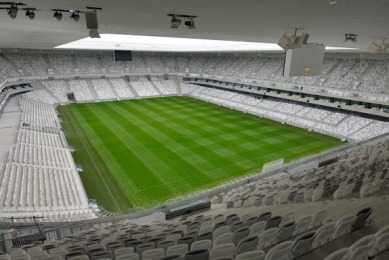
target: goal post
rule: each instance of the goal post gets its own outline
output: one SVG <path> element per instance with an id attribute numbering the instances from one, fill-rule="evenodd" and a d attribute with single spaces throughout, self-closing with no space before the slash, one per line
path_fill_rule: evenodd
<path id="1" fill-rule="evenodd" d="M 264 164 L 263 167 L 262 171 L 265 172 L 272 170 L 276 168 L 278 168 L 282 166 L 284 161 L 284 158 L 283 158 L 270 162 Z"/>

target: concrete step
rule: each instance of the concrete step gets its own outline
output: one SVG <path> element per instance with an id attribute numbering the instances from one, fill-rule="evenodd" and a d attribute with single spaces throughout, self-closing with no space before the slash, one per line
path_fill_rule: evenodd
<path id="1" fill-rule="evenodd" d="M 96 92 L 94 87 L 93 86 L 92 82 L 90 80 L 86 80 L 87 84 L 92 95 L 95 101 L 99 101 L 100 100 Z"/>
<path id="2" fill-rule="evenodd" d="M 53 98 L 58 102 L 56 103 L 61 103 L 59 99 L 48 89 L 39 81 L 33 81 L 29 84 L 31 84 L 33 88 L 39 90 L 37 89 L 42 89 L 46 90 L 47 93 Z"/>
<path id="3" fill-rule="evenodd" d="M 134 94 L 135 98 L 139 98 L 140 97 L 136 90 L 135 89 L 132 85 L 130 81 L 127 81 L 125 78 L 125 81 L 130 89 Z"/>
<path id="4" fill-rule="evenodd" d="M 156 86 L 153 81 L 152 81 L 150 77 L 147 77 L 147 79 L 149 82 L 153 87 L 159 95 L 159 96 L 163 97 L 164 95 L 158 87 L 156 87 Z"/>

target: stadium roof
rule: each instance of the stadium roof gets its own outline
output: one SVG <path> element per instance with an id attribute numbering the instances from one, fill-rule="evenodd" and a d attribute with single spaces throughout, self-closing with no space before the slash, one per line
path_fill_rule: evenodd
<path id="1" fill-rule="evenodd" d="M 86 10 L 86 6 L 96 6 L 104 9 L 98 12 L 99 28 L 100 34 L 116 34 L 173 37 L 253 42 L 276 43 L 284 31 L 293 32 L 294 28 L 302 28 L 304 32 L 311 34 L 308 42 L 321 43 L 330 46 L 353 48 L 360 48 L 363 52 L 373 40 L 380 41 L 384 38 L 389 36 L 388 30 L 389 18 L 389 0 L 238 0 L 120 0 L 105 1 L 101 0 L 86 0 L 82 1 L 70 0 L 24 0 L 28 7 L 35 7 L 43 10 L 36 13 L 34 21 L 25 16 L 24 11 L 19 10 L 18 17 L 14 20 L 7 15 L 6 10 L 0 10 L 0 48 L 31 48 L 48 49 L 85 38 L 88 34 L 83 14 L 78 23 L 68 18 L 70 14 L 65 14 L 60 22 L 54 18 L 52 9 Z M 177 29 L 171 29 L 169 13 L 185 14 L 199 16 L 195 19 L 196 29 L 191 30 L 182 25 Z M 358 42 L 344 42 L 344 33 L 351 33 L 358 34 Z"/>

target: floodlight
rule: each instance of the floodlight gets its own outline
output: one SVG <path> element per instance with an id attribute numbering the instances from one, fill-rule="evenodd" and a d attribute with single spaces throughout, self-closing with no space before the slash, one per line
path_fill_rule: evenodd
<path id="1" fill-rule="evenodd" d="M 35 18 L 35 14 L 34 10 L 27 10 L 25 15 L 31 20 L 33 20 Z"/>
<path id="2" fill-rule="evenodd" d="M 70 17 L 71 18 L 75 21 L 78 22 L 80 17 L 79 13 L 77 12 L 73 12 Z"/>
<path id="3" fill-rule="evenodd" d="M 58 21 L 62 21 L 61 20 L 63 16 L 61 12 L 60 11 L 56 11 L 54 14 L 54 16 Z"/>
<path id="4" fill-rule="evenodd" d="M 18 7 L 14 6 L 11 6 L 8 10 L 8 15 L 13 19 L 15 19 L 17 16 L 18 11 Z"/>
<path id="5" fill-rule="evenodd" d="M 357 36 L 359 35 L 355 34 L 347 33 L 349 34 L 345 34 L 345 38 L 344 42 L 357 42 Z"/>
<path id="6" fill-rule="evenodd" d="M 177 18 L 177 16 L 175 15 L 173 15 L 171 21 L 171 28 L 176 29 L 181 25 L 181 19 Z"/>
<path id="7" fill-rule="evenodd" d="M 196 28 L 195 25 L 193 17 L 190 17 L 189 20 L 185 21 L 185 25 L 189 28 L 187 29 L 194 29 Z"/>

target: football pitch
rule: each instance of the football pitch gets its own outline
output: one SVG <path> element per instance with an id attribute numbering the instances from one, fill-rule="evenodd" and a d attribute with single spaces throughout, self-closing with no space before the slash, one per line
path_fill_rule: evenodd
<path id="1" fill-rule="evenodd" d="M 287 162 L 305 156 L 317 153 L 343 144 L 338 139 L 244 113 L 186 97 L 169 97 L 97 103 L 77 104 L 58 107 L 62 121 L 62 127 L 69 144 L 75 148 L 73 155 L 75 162 L 82 165 L 83 171 L 80 175 L 88 197 L 95 200 L 107 210 L 113 212 L 127 213 L 129 208 L 144 209 L 164 202 L 175 197 L 203 189 L 214 187 L 224 182 L 247 174 L 259 172 L 264 164 L 282 158 Z"/>

